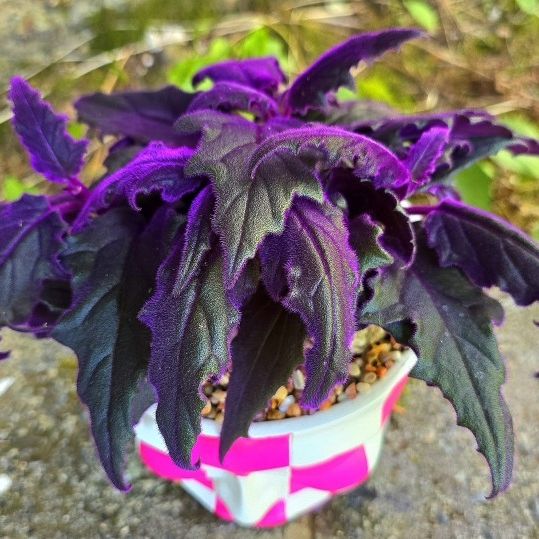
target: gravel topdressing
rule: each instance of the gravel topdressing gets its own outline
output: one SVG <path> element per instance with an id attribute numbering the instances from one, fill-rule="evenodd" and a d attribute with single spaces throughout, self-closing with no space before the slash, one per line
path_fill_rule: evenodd
<path id="1" fill-rule="evenodd" d="M 369 326 L 363 330 L 356 332 L 351 348 L 354 355 L 349 367 L 349 376 L 345 383 L 337 385 L 328 399 L 323 402 L 318 409 L 308 409 L 301 406 L 301 399 L 305 385 L 305 371 L 302 365 L 293 372 L 286 386 L 279 387 L 264 409 L 254 418 L 256 422 L 281 419 L 313 414 L 320 410 L 324 410 L 342 401 L 355 398 L 359 394 L 368 392 L 377 381 L 385 376 L 387 372 L 400 358 L 403 347 L 399 344 L 386 332 L 378 326 Z M 226 396 L 230 377 L 230 373 L 226 373 L 215 383 L 207 382 L 202 389 L 208 398 L 206 405 L 202 411 L 204 417 L 220 422 L 224 421 L 224 416 L 226 409 Z"/>

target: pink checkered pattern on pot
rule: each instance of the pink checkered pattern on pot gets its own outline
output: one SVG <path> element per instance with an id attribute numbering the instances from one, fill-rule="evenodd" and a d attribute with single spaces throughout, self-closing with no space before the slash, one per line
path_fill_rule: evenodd
<path id="1" fill-rule="evenodd" d="M 192 471 L 181 469 L 170 458 L 155 422 L 155 407 L 151 407 L 144 415 L 136 428 L 140 455 L 145 464 L 158 476 L 177 482 L 203 505 L 222 519 L 233 521 L 245 526 L 268 527 L 280 525 L 323 504 L 333 496 L 349 491 L 367 480 L 376 464 L 380 451 L 386 423 L 394 406 L 406 383 L 408 374 L 417 360 L 412 351 L 406 351 L 399 362 L 390 370 L 385 378 L 375 384 L 371 391 L 352 400 L 343 402 L 315 415 L 252 424 L 249 431 L 250 438 L 238 439 L 221 464 L 218 455 L 220 425 L 211 420 L 203 419 L 202 430 L 194 450 L 194 456 L 200 458 L 200 470 Z"/>

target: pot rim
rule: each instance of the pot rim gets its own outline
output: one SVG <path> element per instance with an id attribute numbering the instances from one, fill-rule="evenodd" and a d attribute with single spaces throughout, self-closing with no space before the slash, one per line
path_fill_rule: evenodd
<path id="1" fill-rule="evenodd" d="M 417 362 L 417 356 L 411 348 L 403 350 L 401 358 L 389 369 L 386 376 L 376 382 L 368 393 L 359 394 L 353 399 L 337 403 L 326 410 L 318 411 L 315 414 L 269 421 L 252 422 L 247 433 L 250 438 L 263 438 L 303 431 L 312 431 L 325 428 L 330 424 L 346 420 L 349 415 L 365 412 L 387 396 L 393 387 L 409 373 Z M 201 425 L 201 434 L 217 437 L 220 435 L 222 424 L 207 418 L 202 418 Z M 151 415 L 154 420 L 157 404 L 153 404 L 146 413 Z"/>

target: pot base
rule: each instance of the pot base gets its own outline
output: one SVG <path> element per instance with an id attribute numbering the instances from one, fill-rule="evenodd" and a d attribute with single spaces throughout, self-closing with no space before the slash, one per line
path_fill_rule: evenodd
<path id="1" fill-rule="evenodd" d="M 403 352 L 402 359 L 369 392 L 312 415 L 274 421 L 252 423 L 249 429 L 249 437 L 236 440 L 222 462 L 219 458 L 220 422 L 202 419 L 202 430 L 192 451 L 193 462 L 201 461 L 199 470 L 186 470 L 177 466 L 169 456 L 155 419 L 155 404 L 145 412 L 135 429 L 141 458 L 148 468 L 160 477 L 177 482 L 204 506 L 223 520 L 232 521 L 244 526 L 265 528 L 281 525 L 322 505 L 333 497 L 356 488 L 369 478 L 378 460 L 385 430 L 390 414 L 407 381 L 407 376 L 417 359 L 411 349 Z"/>
<path id="2" fill-rule="evenodd" d="M 223 520 L 232 521 L 244 526 L 260 528 L 268 528 L 282 525 L 298 517 L 321 507 L 334 496 L 353 490 L 368 480 L 379 458 L 385 429 L 381 429 L 378 434 L 359 447 L 317 465 L 302 468 L 289 466 L 253 472 L 243 476 L 231 474 L 225 470 L 209 466 L 204 466 L 196 471 L 185 470 L 177 466 L 167 454 L 143 442 L 139 443 L 139 454 L 146 467 L 158 476 L 178 483 L 208 510 Z M 244 508 L 254 506 L 258 510 L 246 512 Z M 276 500 L 275 496 L 277 492 L 282 492 L 282 497 Z M 261 515 L 256 514 L 269 506 L 266 512 Z M 229 504 L 237 507 L 230 508 Z"/>

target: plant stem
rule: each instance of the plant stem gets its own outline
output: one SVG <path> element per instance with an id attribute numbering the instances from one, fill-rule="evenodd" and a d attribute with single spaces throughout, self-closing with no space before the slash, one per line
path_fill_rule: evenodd
<path id="1" fill-rule="evenodd" d="M 406 212 L 410 214 L 425 215 L 427 215 L 432 211 L 436 209 L 436 206 L 430 205 L 425 205 L 421 206 L 411 206 L 407 208 L 406 207 Z"/>

